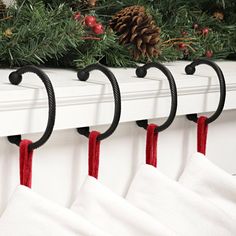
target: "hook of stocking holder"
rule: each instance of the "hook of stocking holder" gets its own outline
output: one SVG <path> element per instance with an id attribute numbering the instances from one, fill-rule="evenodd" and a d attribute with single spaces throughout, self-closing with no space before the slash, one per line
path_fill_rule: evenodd
<path id="1" fill-rule="evenodd" d="M 37 67 L 32 65 L 28 65 L 28 66 L 21 67 L 21 68 L 13 72 L 9 75 L 9 79 L 10 83 L 14 85 L 18 85 L 21 83 L 22 79 L 22 75 L 29 72 L 34 73 L 40 78 L 45 86 L 47 92 L 48 98 L 48 104 L 49 108 L 48 113 L 48 120 L 46 129 L 44 133 L 41 138 L 37 141 L 30 144 L 29 146 L 29 150 L 31 151 L 43 145 L 49 138 L 53 130 L 54 124 L 55 124 L 56 108 L 56 104 L 54 90 L 50 80 L 46 74 L 41 70 Z M 9 142 L 15 144 L 16 144 L 18 147 L 21 141 L 21 135 L 14 135 L 12 136 L 8 136 L 8 138 Z"/>
<path id="2" fill-rule="evenodd" d="M 136 72 L 137 77 L 142 78 L 143 78 L 146 76 L 147 72 L 148 69 L 153 67 L 158 69 L 162 71 L 164 73 L 168 80 L 171 93 L 171 107 L 169 115 L 166 121 L 161 125 L 156 128 L 155 132 L 159 132 L 163 131 L 169 127 L 173 121 L 175 117 L 177 109 L 177 90 L 176 86 L 175 81 L 172 74 L 171 73 L 165 66 L 160 63 L 156 62 L 150 62 L 152 63 L 148 63 L 143 66 L 139 67 L 137 67 Z M 137 125 L 142 128 L 147 129 L 148 124 L 148 120 L 138 120 L 140 121 L 136 121 Z"/>
<path id="3" fill-rule="evenodd" d="M 98 70 L 102 72 L 106 75 L 110 82 L 112 86 L 115 104 L 114 115 L 112 123 L 108 129 L 103 133 L 100 134 L 97 138 L 98 142 L 108 137 L 114 132 L 117 127 L 119 123 L 121 112 L 121 96 L 119 86 L 117 81 L 113 73 L 107 68 L 99 64 L 92 64 L 79 71 L 78 72 L 77 76 L 80 81 L 87 81 L 90 75 L 90 72 L 94 70 Z M 80 128 L 77 128 L 78 133 L 87 137 L 89 137 L 90 132 L 90 128 L 88 127 L 84 127 Z"/>
<path id="4" fill-rule="evenodd" d="M 203 64 L 208 65 L 214 69 L 218 77 L 218 78 L 220 85 L 220 96 L 219 103 L 217 109 L 214 114 L 207 118 L 206 123 L 209 124 L 216 120 L 220 115 L 222 112 L 224 108 L 225 101 L 226 95 L 226 90 L 225 79 L 222 71 L 218 65 L 212 61 L 205 59 L 197 59 L 185 67 L 185 70 L 186 74 L 191 75 L 193 75 L 194 74 L 196 70 L 196 66 Z M 197 114 L 189 114 L 185 117 L 187 117 L 187 119 L 196 123 L 198 119 L 198 118 Z"/>

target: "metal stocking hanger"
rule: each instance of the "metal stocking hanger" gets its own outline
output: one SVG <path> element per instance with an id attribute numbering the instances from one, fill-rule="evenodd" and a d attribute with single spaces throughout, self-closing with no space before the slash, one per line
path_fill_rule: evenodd
<path id="1" fill-rule="evenodd" d="M 114 110 L 114 115 L 112 123 L 108 129 L 103 133 L 100 134 L 97 138 L 98 142 L 108 137 L 114 132 L 117 127 L 119 123 L 121 112 L 121 96 L 119 86 L 117 81 L 113 73 L 107 68 L 99 64 L 92 64 L 79 71 L 77 75 L 79 80 L 82 81 L 87 81 L 90 75 L 90 72 L 94 70 L 98 70 L 104 73 L 109 80 L 112 86 L 114 98 L 115 107 Z M 89 137 L 90 132 L 90 128 L 88 127 L 84 127 L 80 128 L 77 128 L 78 133 L 87 137 Z"/>
<path id="2" fill-rule="evenodd" d="M 225 79 L 223 73 L 220 68 L 217 64 L 209 60 L 205 59 L 198 59 L 196 60 L 195 60 L 190 64 L 185 67 L 185 70 L 186 74 L 191 75 L 193 75 L 194 74 L 196 70 L 196 66 L 201 65 L 203 64 L 208 65 L 214 69 L 218 77 L 218 78 L 220 85 L 220 97 L 218 106 L 216 112 L 208 118 L 207 117 L 206 123 L 209 124 L 216 120 L 219 117 L 223 110 L 225 102 L 226 94 L 226 90 Z M 187 119 L 196 123 L 198 119 L 198 118 L 197 114 L 189 114 L 188 116 L 187 114 Z"/>
<path id="3" fill-rule="evenodd" d="M 173 121 L 175 117 L 177 109 L 177 91 L 175 81 L 172 74 L 171 73 L 165 66 L 160 63 L 156 62 L 150 62 L 152 63 L 148 63 L 143 66 L 139 67 L 136 69 L 136 73 L 137 77 L 142 78 L 143 78 L 146 76 L 147 72 L 147 70 L 153 67 L 158 69 L 162 71 L 164 73 L 168 80 L 171 94 L 171 109 L 168 117 L 166 121 L 161 125 L 156 128 L 155 132 L 159 132 L 163 131 L 169 127 Z M 148 124 L 148 120 L 144 119 L 146 120 L 142 120 L 136 121 L 137 125 L 142 128 L 147 129 Z"/>
<path id="4" fill-rule="evenodd" d="M 33 150 L 43 145 L 49 138 L 53 130 L 54 124 L 55 124 L 56 108 L 56 104 L 54 90 L 50 80 L 48 76 L 41 70 L 38 67 L 31 65 L 27 66 L 22 67 L 9 75 L 9 81 L 14 85 L 18 85 L 21 83 L 22 79 L 22 75 L 29 72 L 34 73 L 39 77 L 44 84 L 47 92 L 48 98 L 48 104 L 49 108 L 48 113 L 48 120 L 46 129 L 44 133 L 41 138 L 37 141 L 29 145 L 29 150 Z M 8 139 L 10 142 L 19 146 L 20 143 L 22 139 L 21 140 L 21 135 L 14 135 L 12 136 L 8 136 Z"/>

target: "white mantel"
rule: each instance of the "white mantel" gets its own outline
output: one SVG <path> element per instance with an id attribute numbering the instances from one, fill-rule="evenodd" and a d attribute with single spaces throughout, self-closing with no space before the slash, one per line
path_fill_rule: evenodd
<path id="1" fill-rule="evenodd" d="M 77 80 L 76 71 L 57 69 L 45 69 L 52 82 L 55 89 L 57 104 L 57 114 L 55 130 L 107 124 L 111 122 L 113 114 L 113 97 L 111 87 L 107 78 L 100 72 L 94 71 L 87 82 L 82 82 Z M 2 122 L 0 124 L 0 136 L 29 133 L 41 132 L 44 130 L 47 118 L 47 96 L 42 83 L 35 75 L 29 73 L 23 76 L 23 82 L 18 86 L 11 85 L 8 80 L 8 76 L 12 70 L 0 70 L 0 114 Z M 121 122 L 133 121 L 146 118 L 160 118 L 165 117 L 169 114 L 170 93 L 167 81 L 162 73 L 156 69 L 150 69 L 145 79 L 135 77 L 135 69 L 117 69 L 111 68 L 119 83 L 122 96 L 122 109 Z M 176 81 L 178 92 L 178 107 L 177 116 L 197 112 L 197 113 L 214 111 L 217 107 L 219 95 L 219 84 L 215 72 L 208 66 L 198 66 L 195 75 L 186 75 L 184 69 L 188 62 L 175 62 L 166 64 L 173 74 Z M 236 67 L 236 62 L 218 62 L 225 75 L 227 86 L 227 97 L 225 106 L 225 110 L 236 109 L 236 76 L 233 69 Z"/>
<path id="2" fill-rule="evenodd" d="M 106 129 L 112 120 L 114 107 L 111 87 L 108 80 L 100 72 L 94 71 L 87 82 L 77 81 L 76 72 L 71 70 L 51 69 L 44 69 L 52 81 L 55 91 L 57 102 L 57 112 L 55 129 L 49 141 L 42 147 L 35 151 L 33 170 L 33 190 L 50 199 L 66 206 L 71 204 L 87 173 L 87 139 L 77 134 L 75 128 L 79 127 L 88 126 L 101 131 Z M 150 69 L 145 79 L 136 78 L 134 69 L 111 69 L 117 79 L 120 86 L 122 97 L 122 109 L 121 122 L 113 135 L 102 142 L 99 180 L 119 194 L 124 194 L 136 170 L 145 159 L 145 131 L 135 125 L 135 120 L 147 118 L 158 124 L 162 123 L 169 112 L 170 104 L 170 94 L 167 81 L 164 76 L 156 69 Z M 24 138 L 35 140 L 39 137 L 45 128 L 47 119 L 47 95 L 39 78 L 32 74 L 24 74 L 22 83 L 18 86 L 11 85 L 8 80 L 8 75 L 13 70 L 1 69 L 0 74 L 0 200 L 0 213 L 4 208 L 9 198 L 19 181 L 19 167 L 18 148 L 7 141 L 6 136 L 16 134 L 24 134 Z M 189 157 L 196 149 L 196 125 L 185 118 L 185 114 L 206 112 L 207 116 L 217 108 L 219 96 L 219 85 L 214 70 L 207 66 L 198 66 L 195 75 L 185 75 L 184 68 L 190 62 L 173 62 L 164 64 L 172 71 L 176 81 L 178 92 L 178 107 L 177 116 L 170 128 L 160 134 L 158 148 L 158 168 L 164 173 L 172 178 L 176 179 L 179 175 Z M 235 71 L 236 62 L 216 62 L 221 68 L 225 75 L 227 90 L 225 109 L 219 119 L 210 125 L 209 130 L 207 149 L 208 158 L 222 168 L 232 174 L 236 174 L 236 75 Z"/>

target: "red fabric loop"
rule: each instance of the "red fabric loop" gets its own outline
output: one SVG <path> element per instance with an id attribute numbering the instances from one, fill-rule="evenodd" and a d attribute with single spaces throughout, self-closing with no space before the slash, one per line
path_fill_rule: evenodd
<path id="1" fill-rule="evenodd" d="M 20 184 L 25 186 L 31 188 L 32 180 L 32 163 L 33 151 L 29 151 L 28 145 L 32 143 L 32 141 L 28 140 L 22 140 L 20 143 Z"/>
<path id="2" fill-rule="evenodd" d="M 157 146 L 158 136 L 158 132 L 155 132 L 155 130 L 158 126 L 154 124 L 149 124 L 147 128 L 146 146 L 146 164 L 153 165 L 151 166 L 157 167 Z"/>
<path id="3" fill-rule="evenodd" d="M 202 116 L 198 118 L 197 127 L 197 151 L 205 155 L 206 153 L 207 134 L 208 130 L 208 124 L 206 123 L 207 117 L 203 116 Z"/>
<path id="4" fill-rule="evenodd" d="M 96 131 L 91 131 L 89 137 L 89 164 L 88 162 L 89 168 L 89 176 L 94 176 L 92 177 L 98 178 L 99 163 L 100 147 L 100 141 L 97 140 L 98 135 L 100 135 L 100 133 Z"/>

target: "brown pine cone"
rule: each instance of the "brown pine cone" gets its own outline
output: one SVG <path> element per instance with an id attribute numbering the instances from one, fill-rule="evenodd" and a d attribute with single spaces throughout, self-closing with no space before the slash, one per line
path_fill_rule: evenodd
<path id="1" fill-rule="evenodd" d="M 224 12 L 222 11 L 216 11 L 213 13 L 213 17 L 217 20 L 221 21 L 224 20 Z"/>
<path id="2" fill-rule="evenodd" d="M 110 22 L 110 27 L 119 35 L 119 39 L 120 43 L 126 45 L 130 49 L 135 60 L 139 60 L 141 56 L 142 57 L 150 59 L 150 58 L 155 57 L 159 55 L 158 45 L 160 41 L 160 29 L 155 23 L 151 15 L 148 14 L 143 6 L 135 5 L 136 6 L 127 7 L 115 14 Z"/>
<path id="3" fill-rule="evenodd" d="M 81 9 L 79 10 L 83 9 L 86 9 L 95 7 L 96 5 L 97 0 L 79 0 L 81 1 L 76 1 L 71 3 L 71 5 L 72 9 L 76 10 Z"/>

